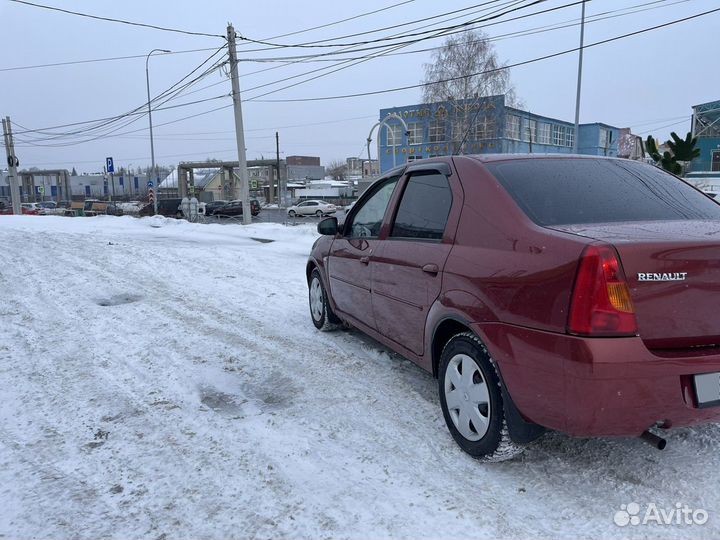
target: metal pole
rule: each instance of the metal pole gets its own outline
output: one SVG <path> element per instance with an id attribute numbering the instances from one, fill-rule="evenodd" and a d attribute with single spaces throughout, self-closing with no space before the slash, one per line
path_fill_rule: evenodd
<path id="1" fill-rule="evenodd" d="M 579 64 L 578 65 L 577 90 L 576 99 L 575 122 L 574 129 L 575 129 L 573 141 L 573 153 L 578 154 L 579 126 L 580 100 L 581 96 L 582 69 L 583 59 L 584 37 L 585 15 L 585 9 L 586 1 L 583 0 L 582 5 L 582 11 L 580 33 Z"/>
<path id="2" fill-rule="evenodd" d="M 280 175 L 281 177 L 280 168 L 280 163 L 279 140 L 279 132 L 276 132 L 276 162 L 277 184 L 277 190 L 274 192 L 277 197 L 278 206 L 281 206 L 281 186 Z M 272 179 L 271 182 L 271 198 L 273 195 L 273 190 Z"/>
<path id="3" fill-rule="evenodd" d="M 161 49 L 153 49 L 146 55 L 146 80 L 148 104 L 149 128 L 150 134 L 151 156 L 151 178 L 155 177 L 155 165 L 154 148 L 153 131 L 151 109 L 150 84 L 149 81 L 149 57 L 155 52 L 168 53 L 172 51 Z M 158 190 L 159 179 L 155 178 L 154 186 L 155 190 L 154 205 L 154 214 L 157 214 L 159 189 Z"/>
<path id="4" fill-rule="evenodd" d="M 10 117 L 8 116 L 2 120 L 5 146 L 7 158 L 11 196 L 11 201 L 14 215 L 21 215 L 21 204 L 20 193 L 18 185 L 17 169 L 18 161 L 15 155 Z"/>
<path id="5" fill-rule="evenodd" d="M 236 47 L 236 35 L 233 27 L 230 23 L 227 28 L 227 34 L 231 80 L 232 84 L 232 96 L 233 100 L 237 147 L 238 153 L 238 162 L 240 182 L 240 198 L 242 202 L 243 214 L 243 224 L 251 224 L 251 220 L 249 196 L 249 186 L 245 143 L 239 83 Z"/>

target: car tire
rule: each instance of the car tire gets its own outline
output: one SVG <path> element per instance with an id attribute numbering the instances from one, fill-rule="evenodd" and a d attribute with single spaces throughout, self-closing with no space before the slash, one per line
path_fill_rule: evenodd
<path id="1" fill-rule="evenodd" d="M 312 272 L 309 283 L 309 304 L 311 317 L 312 321 L 316 328 L 322 331 L 329 331 L 334 330 L 340 327 L 341 323 L 340 319 L 334 314 L 329 304 L 327 295 L 320 272 L 316 267 Z"/>
<path id="2" fill-rule="evenodd" d="M 181 211 L 177 211 L 179 212 L 176 212 L 175 217 L 177 219 L 182 219 L 183 217 L 183 213 Z"/>
<path id="3" fill-rule="evenodd" d="M 319 211 L 316 211 L 315 215 L 319 218 L 321 218 L 323 216 L 323 212 L 321 210 L 317 210 Z"/>
<path id="4" fill-rule="evenodd" d="M 515 457 L 523 452 L 524 447 L 513 442 L 510 438 L 505 417 L 505 411 L 498 372 L 495 364 L 484 345 L 476 335 L 471 332 L 465 332 L 452 337 L 445 346 L 441 355 L 438 376 L 440 403 L 447 426 L 456 443 L 467 453 L 478 460 L 490 462 L 506 461 Z"/>
<path id="5" fill-rule="evenodd" d="M 296 217 L 296 212 L 294 210 L 290 210 L 288 213 L 288 216 L 292 218 Z"/>

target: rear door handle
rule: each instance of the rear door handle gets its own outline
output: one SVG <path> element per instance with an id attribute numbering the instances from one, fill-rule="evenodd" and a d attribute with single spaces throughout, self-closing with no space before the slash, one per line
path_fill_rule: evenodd
<path id="1" fill-rule="evenodd" d="M 438 275 L 439 269 L 437 265 L 433 263 L 430 263 L 423 266 L 422 269 L 423 272 L 434 275 Z"/>
<path id="2" fill-rule="evenodd" d="M 366 265 L 369 264 L 370 260 L 369 256 L 364 256 L 359 259 L 361 263 Z"/>

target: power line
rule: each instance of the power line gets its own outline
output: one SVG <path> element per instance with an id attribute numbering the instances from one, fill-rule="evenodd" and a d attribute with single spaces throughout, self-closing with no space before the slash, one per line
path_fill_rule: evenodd
<path id="1" fill-rule="evenodd" d="M 90 59 L 69 61 L 23 66 L 17 66 L 4 68 L 0 68 L 0 72 L 27 70 L 42 68 L 63 66 L 84 64 L 133 59 L 145 58 L 148 54 L 138 54 L 136 55 L 130 55 L 113 57 Z M 214 47 L 209 48 L 205 48 L 175 51 L 165 53 L 161 53 L 155 56 L 161 56 L 178 54 L 182 54 L 207 51 L 217 49 Z"/>
<path id="2" fill-rule="evenodd" d="M 222 35 L 191 31 L 136 22 L 120 19 L 100 16 L 73 11 L 56 7 L 39 4 L 23 0 L 10 0 L 11 2 L 39 8 L 92 19 L 118 23 L 128 25 L 154 29 L 164 31 L 199 36 L 214 37 L 226 38 Z"/>
<path id="3" fill-rule="evenodd" d="M 495 71 L 517 67 L 541 61 L 579 51 L 579 47 L 573 48 L 528 60 L 502 66 L 493 70 L 484 71 L 442 80 L 380 90 L 350 94 L 307 98 L 281 99 L 275 99 L 261 100 L 256 97 L 244 100 L 266 103 L 278 103 L 299 102 L 320 101 L 351 98 L 388 93 L 418 88 L 444 82 L 463 79 L 485 74 Z M 720 11 L 720 8 L 711 10 L 651 27 L 592 43 L 584 46 L 586 48 L 593 47 L 662 28 L 711 14 Z"/>
<path id="4" fill-rule="evenodd" d="M 377 43 L 394 39 L 419 36 L 434 31 L 448 31 L 469 26 L 475 24 L 500 17 L 510 12 L 517 11 L 528 8 L 541 3 L 547 2 L 549 0 L 532 0 L 530 4 L 515 8 L 505 13 L 500 14 L 484 19 L 475 19 L 458 24 L 442 28 L 390 37 L 377 38 L 372 40 L 368 40 L 349 43 L 337 43 L 329 44 L 324 42 L 334 39 L 341 39 L 343 36 L 319 41 L 295 44 L 281 44 L 269 42 L 261 40 L 256 40 L 242 36 L 237 36 L 244 41 L 269 46 L 273 48 L 315 48 L 338 47 L 349 47 Z M 526 15 L 531 16 L 582 3 L 582 1 L 575 3 L 546 10 Z"/>
<path id="5" fill-rule="evenodd" d="M 256 86 L 245 90 L 247 92 L 280 83 L 288 80 L 297 78 L 317 72 L 323 71 L 327 71 L 326 73 L 306 79 L 302 81 L 279 88 L 269 92 L 246 99 L 249 101 L 274 93 L 278 91 L 294 87 L 328 75 L 370 60 L 385 56 L 410 53 L 415 51 L 403 52 L 392 52 L 409 45 L 400 45 L 393 47 L 386 47 L 384 52 L 373 55 L 368 55 L 347 59 L 344 61 L 339 61 L 334 66 L 330 66 L 309 71 L 296 75 Z M 441 37 L 449 34 L 441 31 L 439 34 L 425 38 L 423 39 L 432 39 L 436 37 Z M 639 6 L 643 6 L 665 1 L 666 0 L 658 0 L 645 4 L 640 4 Z M 423 50 L 435 50 L 442 49 L 442 46 Z M 347 64 L 355 60 L 358 60 L 355 62 L 344 66 L 341 64 Z M 339 65 L 343 66 L 335 69 L 330 69 Z M 680 2 L 686 1 L 688 0 L 680 0 Z M 559 7 L 568 7 L 568 5 Z M 492 38 L 487 41 L 493 41 Z M 623 10 L 615 10 L 619 12 Z M 504 23 L 508 21 L 500 21 Z M 281 68 L 285 66 L 277 66 Z M 633 7 L 639 7 L 637 6 L 630 6 Z"/>
<path id="6" fill-rule="evenodd" d="M 322 67 L 299 74 L 256 86 L 245 90 L 245 92 L 250 92 L 258 89 L 319 72 L 325 71 L 325 73 L 291 84 L 267 93 L 272 93 L 297 86 L 305 83 L 331 74 L 382 56 L 410 45 L 411 43 L 404 44 L 394 44 L 387 46 L 384 51 L 372 55 L 368 55 L 361 57 L 356 61 L 352 60 L 348 60 L 335 65 Z M 433 35 L 422 39 L 432 39 L 446 35 L 447 31 L 440 29 Z M 509 10 L 498 14 L 497 10 L 484 20 L 486 20 L 512 12 L 514 10 Z M 516 0 L 515 4 L 521 3 L 522 0 Z M 268 94 L 266 93 L 254 97 L 261 97 Z"/>
<path id="7" fill-rule="evenodd" d="M 271 37 L 264 39 L 276 39 L 308 32 L 314 30 L 325 28 L 346 22 L 385 11 L 392 9 L 399 6 L 414 2 L 416 0 L 405 0 L 386 7 L 363 13 L 343 19 L 313 27 Z"/>
<path id="8" fill-rule="evenodd" d="M 35 133 L 43 135 L 58 136 L 68 136 L 99 129 L 133 114 L 147 106 L 147 103 L 143 103 L 130 111 L 116 116 L 71 123 L 48 127 L 35 129 L 26 128 L 15 122 L 12 122 L 25 130 L 16 132 L 17 136 L 29 133 Z M 180 84 L 214 58 L 219 53 L 224 49 L 224 45 L 216 49 L 214 53 L 183 77 L 151 100 L 151 104 L 171 94 L 175 94 L 163 102 L 164 103 L 178 96 L 178 91 L 173 90 Z M 181 87 L 179 90 L 186 88 L 193 84 L 214 70 L 221 64 L 217 63 Z M 87 124 L 97 124 L 97 125 L 79 130 L 75 132 L 57 133 L 49 131 L 74 126 L 84 125 Z"/>
<path id="9" fill-rule="evenodd" d="M 539 11 L 502 20 L 489 22 L 480 26 L 483 28 L 507 23 L 582 4 L 582 0 Z M 341 54 L 345 50 L 339 50 L 322 53 L 318 53 L 285 57 L 275 57 L 255 59 L 244 59 L 244 61 L 283 60 L 306 58 L 319 58 Z M 390 46 L 405 44 L 415 44 L 430 39 L 434 37 L 422 37 L 407 41 L 386 45 L 377 45 L 361 48 L 354 48 L 354 52 L 360 52 L 384 48 Z M 488 19 L 474 19 L 467 24 L 455 26 L 465 26 L 462 28 L 451 31 L 447 31 L 446 36 L 473 30 L 473 25 L 480 22 L 484 22 Z M 396 34 L 389 37 L 383 38 L 383 40 L 389 40 L 408 36 L 401 34 Z M 245 53 L 257 51 L 268 50 L 268 48 L 262 49 L 254 49 L 244 50 Z M 428 33 L 442 29 L 434 28 L 423 33 Z M 508 12 L 499 14 L 496 18 L 508 13 Z M 269 49 L 277 50 L 276 46 Z M 510 4 L 514 2 L 506 2 L 506 4 Z"/>
<path id="10" fill-rule="evenodd" d="M 586 24 L 652 10 L 659 9 L 691 1 L 692 0 L 678 0 L 666 5 L 667 0 L 655 0 L 653 1 L 590 15 L 586 19 Z M 243 58 L 243 62 L 271 63 L 278 62 L 284 65 L 244 73 L 243 76 L 252 75 L 279 68 L 295 63 L 288 60 L 303 59 L 308 63 L 319 62 L 340 62 L 360 59 L 364 56 L 344 58 L 318 58 L 319 55 L 299 55 L 295 56 L 260 58 Z M 560 22 L 497 35 L 470 42 L 475 43 L 482 41 L 494 42 L 517 37 L 523 37 L 578 26 L 580 19 L 576 18 Z M 458 45 L 442 45 L 435 47 L 430 47 L 408 51 L 386 53 L 384 56 L 395 56 L 415 54 L 439 50 L 449 46 L 460 46 Z M 354 52 L 377 49 L 379 47 L 370 47 L 362 49 L 355 49 Z M 654 5 L 660 3 L 664 5 Z"/>
<path id="11" fill-rule="evenodd" d="M 435 19 L 458 13 L 469 11 L 473 9 L 495 3 L 501 0 L 488 0 L 478 4 L 428 17 L 391 25 L 371 30 L 344 35 L 296 45 L 286 45 L 274 44 L 273 48 L 297 47 L 329 42 L 338 40 L 381 32 L 387 30 L 391 30 L 410 25 L 422 22 L 426 22 Z M 248 39 L 240 37 L 248 42 L 262 44 L 270 44 L 265 40 L 261 41 Z M 331 46 L 344 46 L 341 44 L 334 44 Z M 277 39 L 275 38 L 267 38 L 270 39 Z"/>

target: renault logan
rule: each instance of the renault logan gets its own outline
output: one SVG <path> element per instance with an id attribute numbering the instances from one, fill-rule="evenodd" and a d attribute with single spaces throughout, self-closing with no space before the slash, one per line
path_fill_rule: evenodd
<path id="1" fill-rule="evenodd" d="M 341 226 L 334 217 L 323 219 L 307 265 L 310 310 L 314 326 L 325 331 L 343 324 L 357 328 L 438 377 L 439 400 L 448 429 L 459 446 L 474 457 L 497 460 L 512 457 L 547 428 L 576 436 L 642 436 L 662 447 L 665 441 L 648 431 L 720 420 L 720 205 L 682 180 L 651 165 L 627 160 L 581 156 L 553 157 L 496 155 L 434 158 L 391 171 L 372 185 L 357 202 Z"/>

